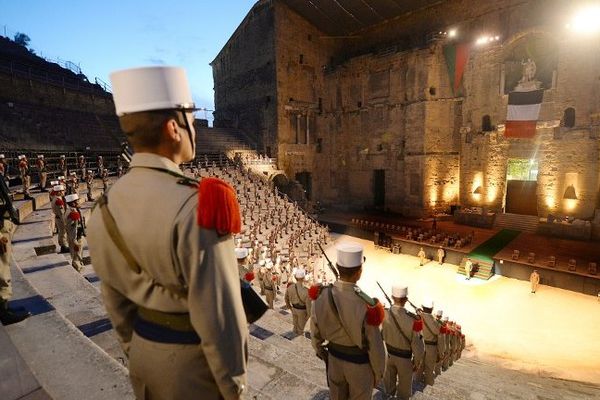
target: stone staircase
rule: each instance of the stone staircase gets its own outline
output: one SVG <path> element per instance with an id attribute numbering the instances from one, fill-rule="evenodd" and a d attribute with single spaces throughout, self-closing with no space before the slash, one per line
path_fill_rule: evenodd
<path id="1" fill-rule="evenodd" d="M 22 213 L 23 223 L 15 234 L 13 276 L 15 293 L 14 302 L 31 310 L 34 315 L 21 323 L 9 326 L 6 330 L 15 347 L 44 389 L 54 400 L 87 399 L 133 399 L 127 376 L 126 363 L 102 305 L 98 280 L 90 264 L 86 266 L 82 274 L 71 268 L 68 255 L 54 254 L 37 254 L 35 248 L 47 248 L 55 243 L 50 231 L 51 211 L 43 195 L 36 195 L 35 207 L 31 206 L 28 214 Z M 249 357 L 249 389 L 245 399 L 319 400 L 328 398 L 324 364 L 315 356 L 308 337 L 293 335 L 290 312 L 282 309 L 283 297 L 280 293 L 275 302 L 275 309 L 269 311 L 258 321 L 250 326 Z M 589 384 L 553 379 L 482 363 L 471 357 L 468 350 L 458 362 L 436 379 L 436 385 L 418 389 L 412 398 L 421 400 L 512 399 L 523 400 L 536 399 L 553 400 L 600 399 L 600 388 Z M 375 389 L 374 399 L 383 399 L 381 391 Z M 84 207 L 89 210 L 91 204 L 86 203 Z"/>
<path id="2" fill-rule="evenodd" d="M 472 260 L 473 264 L 477 266 L 474 273 L 472 273 L 472 277 L 473 277 L 485 280 L 489 280 L 494 274 L 494 265 L 491 263 L 473 258 Z M 465 256 L 461 261 L 458 267 L 457 273 L 461 275 L 466 275 L 465 266 L 467 258 Z"/>
<path id="3" fill-rule="evenodd" d="M 495 218 L 495 228 L 502 228 L 518 230 L 523 232 L 534 233 L 537 231 L 539 220 L 538 216 L 516 214 L 508 213 L 498 213 Z"/>

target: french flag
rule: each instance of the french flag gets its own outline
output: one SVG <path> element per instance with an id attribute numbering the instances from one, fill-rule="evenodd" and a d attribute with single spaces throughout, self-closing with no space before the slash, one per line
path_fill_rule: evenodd
<path id="1" fill-rule="evenodd" d="M 538 120 L 542 101 L 543 101 L 543 90 L 532 90 L 534 91 L 521 92 L 515 91 L 509 93 L 507 116 L 505 128 L 505 137 L 522 138 L 534 138 L 536 131 L 536 124 Z"/>

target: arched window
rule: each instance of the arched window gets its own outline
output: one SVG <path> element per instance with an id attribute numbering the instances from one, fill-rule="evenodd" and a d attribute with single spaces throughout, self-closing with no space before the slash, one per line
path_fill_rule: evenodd
<path id="1" fill-rule="evenodd" d="M 491 122 L 491 117 L 488 115 L 484 115 L 482 118 L 482 131 L 484 132 L 488 132 L 493 130 Z"/>
<path id="2" fill-rule="evenodd" d="M 566 127 L 567 128 L 573 128 L 575 125 L 576 116 L 576 112 L 574 108 L 572 107 L 568 107 L 570 108 L 565 109 L 563 115 L 562 122 L 562 126 Z"/>

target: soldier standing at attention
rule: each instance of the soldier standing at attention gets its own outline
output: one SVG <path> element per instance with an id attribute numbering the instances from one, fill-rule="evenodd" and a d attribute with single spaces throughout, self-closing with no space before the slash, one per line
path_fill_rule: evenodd
<path id="1" fill-rule="evenodd" d="M 70 251 L 69 243 L 67 240 L 67 236 L 65 223 L 66 223 L 65 217 L 67 209 L 65 197 L 65 189 L 64 185 L 60 184 L 54 186 L 53 189 L 54 195 L 51 201 L 51 206 L 55 219 L 54 219 L 56 228 L 58 233 L 57 238 L 60 249 L 59 253 L 69 253 Z"/>
<path id="2" fill-rule="evenodd" d="M 472 271 L 473 267 L 473 263 L 471 259 L 469 258 L 467 258 L 467 260 L 465 264 L 465 268 L 466 280 L 470 280 L 471 278 Z"/>
<path id="3" fill-rule="evenodd" d="M 129 359 L 129 375 L 137 399 L 171 399 L 240 400 L 246 384 L 248 332 L 235 256 L 232 233 L 239 233 L 241 226 L 239 208 L 234 190 L 222 180 L 206 177 L 199 183 L 182 175 L 178 166 L 195 158 L 194 106 L 185 71 L 181 68 L 160 66 L 125 70 L 112 73 L 111 79 L 116 110 L 122 129 L 134 151 L 128 173 L 115 183 L 106 195 L 100 198 L 90 218 L 88 240 L 94 268 L 101 281 L 103 301 L 122 346 Z"/>
<path id="4" fill-rule="evenodd" d="M 440 334 L 437 341 L 441 341 L 440 348 L 441 346 L 444 350 L 440 353 L 444 354 L 448 354 L 446 351 L 448 347 L 446 332 L 444 328 L 444 323 L 442 322 L 443 310 L 439 309 L 435 311 L 435 321 L 440 328 Z M 441 375 L 443 361 L 440 355 L 439 360 L 436 364 L 435 369 L 435 375 L 437 376 Z"/>
<path id="5" fill-rule="evenodd" d="M 81 154 L 78 158 L 78 169 L 80 170 L 81 174 L 81 178 L 84 179 L 86 172 L 86 164 L 85 157 L 82 155 Z"/>
<path id="6" fill-rule="evenodd" d="M 83 237 L 86 236 L 85 229 L 85 221 L 79 207 L 79 197 L 76 193 L 65 196 L 65 200 L 68 206 L 69 206 L 65 213 L 65 225 L 72 261 L 72 267 L 80 273 L 84 267 L 83 262 Z"/>
<path id="7" fill-rule="evenodd" d="M 67 170 L 67 166 L 66 159 L 65 155 L 61 155 L 59 159 L 58 165 L 58 169 L 63 176 L 67 176 L 68 171 Z"/>
<path id="8" fill-rule="evenodd" d="M 443 264 L 444 256 L 445 258 L 445 253 L 444 249 L 440 246 L 437 251 L 438 262 L 440 266 L 441 265 Z"/>
<path id="9" fill-rule="evenodd" d="M 537 271 L 538 270 L 534 270 L 531 274 L 530 277 L 531 289 L 531 293 L 535 294 L 538 288 L 540 280 L 540 276 Z"/>
<path id="10" fill-rule="evenodd" d="M 90 201 L 94 201 L 93 194 L 93 187 L 94 175 L 92 170 L 88 170 L 85 179 L 87 191 L 87 200 Z"/>
<path id="11" fill-rule="evenodd" d="M 268 304 L 269 308 L 274 309 L 274 301 L 276 294 L 277 277 L 273 271 L 273 264 L 269 258 L 266 262 L 266 271 L 262 277 L 265 294 L 267 304 Z"/>
<path id="12" fill-rule="evenodd" d="M 326 287 L 314 286 L 308 291 L 314 301 L 311 314 L 311 340 L 318 357 L 328 361 L 328 380 L 331 400 L 356 400 L 371 399 L 373 389 L 383 377 L 386 359 L 386 352 L 380 329 L 385 313 L 383 306 L 379 301 L 368 296 L 356 285 L 362 274 L 363 260 L 363 246 L 357 243 L 346 242 L 337 246 L 337 267 L 340 277 L 334 284 Z M 329 343 L 324 347 L 325 340 Z"/>
<path id="13" fill-rule="evenodd" d="M 423 266 L 425 263 L 426 258 L 426 254 L 423 248 L 424 247 L 421 247 L 419 252 L 418 253 L 419 260 L 420 262 L 420 266 Z"/>
<path id="14" fill-rule="evenodd" d="M 412 395 L 412 385 L 413 371 L 419 370 L 424 354 L 424 344 L 421 334 L 423 323 L 417 316 L 407 311 L 404 307 L 408 299 L 408 287 L 395 284 L 392 288 L 392 298 L 394 303 L 389 310 L 386 310 L 386 315 L 383 325 L 383 338 L 389 355 L 384 380 L 385 395 L 392 397 L 395 395 L 397 399 L 408 400 Z"/>
<path id="15" fill-rule="evenodd" d="M 103 194 L 107 192 L 108 188 L 109 176 L 108 169 L 104 169 L 101 176 L 103 185 Z"/>
<path id="16" fill-rule="evenodd" d="M 436 368 L 436 364 L 444 355 L 443 341 L 439 340 L 440 332 L 441 328 L 434 318 L 432 314 L 434 304 L 432 300 L 427 300 L 422 303 L 423 311 L 421 315 L 424 324 L 423 335 L 425 346 L 425 357 L 423 369 L 425 381 L 425 385 L 434 385 L 434 369 Z"/>
<path id="17" fill-rule="evenodd" d="M 29 169 L 29 164 L 27 159 L 25 155 L 21 155 L 18 157 L 19 161 L 19 170 L 22 182 L 24 198 L 27 199 L 32 199 L 30 194 L 29 189 L 31 183 L 31 179 Z"/>
<path id="18" fill-rule="evenodd" d="M 40 190 L 41 192 L 45 192 L 47 191 L 46 187 L 47 175 L 47 166 L 44 157 L 44 155 L 38 155 L 37 157 L 36 166 L 38 171 L 39 177 L 39 184 Z"/>
<path id="19" fill-rule="evenodd" d="M 293 319 L 293 332 L 299 335 L 303 335 L 305 326 L 311 311 L 311 302 L 308 294 L 308 290 L 304 285 L 304 280 L 307 272 L 303 269 L 297 269 L 294 275 L 297 282 L 289 285 L 286 290 L 284 298 L 287 306 L 291 311 Z"/>

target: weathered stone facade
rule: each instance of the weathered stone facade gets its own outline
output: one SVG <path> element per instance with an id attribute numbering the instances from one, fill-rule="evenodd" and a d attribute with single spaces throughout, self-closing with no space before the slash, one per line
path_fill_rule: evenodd
<path id="1" fill-rule="evenodd" d="M 572 7 L 565 2 L 550 0 L 451 1 L 418 10 L 343 38 L 329 37 L 279 0 L 259 1 L 214 62 L 216 99 L 216 122 L 226 125 L 254 110 L 254 99 L 272 95 L 268 111 L 261 112 L 262 121 L 236 125 L 259 137 L 263 150 L 270 148 L 289 177 L 310 173 L 312 199 L 347 208 L 380 207 L 413 216 L 448 210 L 451 205 L 484 206 L 494 210 L 504 210 L 507 187 L 506 177 L 509 159 L 536 160 L 539 166 L 537 182 L 537 211 L 544 216 L 550 212 L 590 218 L 597 207 L 600 178 L 598 135 L 600 127 L 600 42 L 597 37 L 571 37 L 563 27 Z M 545 62 L 539 62 L 538 73 L 546 76 L 544 96 L 535 139 L 508 139 L 504 135 L 508 96 L 515 83 L 513 71 L 529 50 L 528 43 L 540 47 Z M 499 39 L 481 46 L 471 46 L 460 92 L 454 93 L 443 48 L 453 40 L 435 33 L 455 27 L 459 33 L 455 41 L 472 44 L 483 33 Z M 261 82 L 243 79 L 256 68 L 254 62 L 273 66 L 270 76 L 266 69 Z M 571 106 L 577 115 L 573 127 L 560 126 L 564 111 Z M 578 200 L 563 200 L 563 193 L 568 185 L 574 185 Z M 238 81 L 237 87 L 228 86 L 226 99 L 221 92 L 229 80 Z M 244 38 L 243 31 L 265 33 L 259 41 L 254 33 Z M 224 118 L 222 112 L 236 116 Z M 482 126 L 486 117 L 490 126 Z M 472 193 L 481 185 L 481 193 Z"/>

